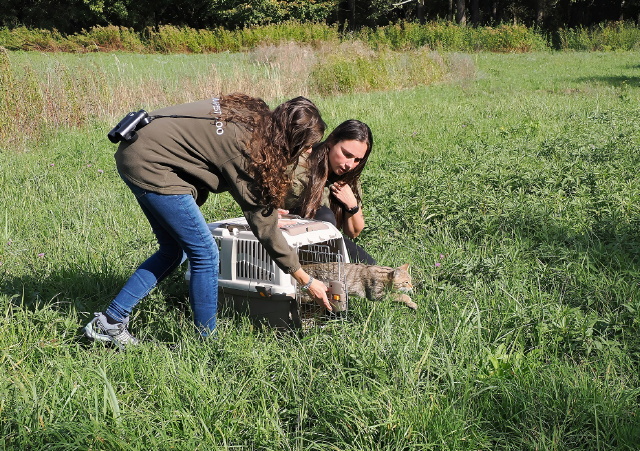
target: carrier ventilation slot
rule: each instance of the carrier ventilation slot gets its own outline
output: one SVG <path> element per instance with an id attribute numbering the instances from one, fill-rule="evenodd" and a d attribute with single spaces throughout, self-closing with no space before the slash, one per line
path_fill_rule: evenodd
<path id="1" fill-rule="evenodd" d="M 243 240 L 237 240 L 237 252 L 236 275 L 238 279 L 257 280 L 269 282 L 273 280 L 275 275 L 275 269 L 274 264 L 264 248 L 260 244 L 258 241 Z"/>
<path id="2" fill-rule="evenodd" d="M 222 273 L 222 257 L 221 259 L 222 251 L 222 239 L 219 237 L 214 236 L 214 238 L 216 245 L 218 249 L 219 255 L 218 262 L 219 260 L 218 269 L 218 274 Z"/>

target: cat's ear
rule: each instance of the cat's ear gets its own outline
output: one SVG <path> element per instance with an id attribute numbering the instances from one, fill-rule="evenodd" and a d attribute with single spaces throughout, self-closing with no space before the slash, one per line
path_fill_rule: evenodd
<path id="1" fill-rule="evenodd" d="M 407 263 L 397 268 L 403 271 L 408 271 L 410 265 L 411 264 Z"/>

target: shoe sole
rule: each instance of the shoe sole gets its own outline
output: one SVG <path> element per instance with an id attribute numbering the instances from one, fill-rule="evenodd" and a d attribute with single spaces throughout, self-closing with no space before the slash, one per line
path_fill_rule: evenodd
<path id="1" fill-rule="evenodd" d="M 109 335 L 101 334 L 96 332 L 93 327 L 93 322 L 84 327 L 84 335 L 88 338 L 95 341 L 99 341 L 105 343 L 112 343 L 122 350 L 127 346 L 135 346 L 139 344 L 139 341 L 129 340 L 126 344 L 120 341 Z"/>
<path id="2" fill-rule="evenodd" d="M 92 324 L 91 323 L 84 327 L 84 335 L 88 338 L 95 341 L 108 342 L 114 342 L 114 341 L 110 336 L 102 334 L 96 333 L 92 326 Z"/>

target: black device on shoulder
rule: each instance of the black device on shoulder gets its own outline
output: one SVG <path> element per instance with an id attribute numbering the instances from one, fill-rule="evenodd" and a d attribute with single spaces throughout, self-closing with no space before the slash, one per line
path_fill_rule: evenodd
<path id="1" fill-rule="evenodd" d="M 136 141 L 138 137 L 137 131 L 148 124 L 155 119 L 160 118 L 185 118 L 211 120 L 216 120 L 219 118 L 213 117 L 181 116 L 182 115 L 161 115 L 149 116 L 145 110 L 142 109 L 137 112 L 131 112 L 126 115 L 107 135 L 110 141 L 115 144 L 121 141 L 124 141 L 130 144 Z"/>
<path id="2" fill-rule="evenodd" d="M 140 110 L 137 112 L 129 112 L 107 135 L 110 141 L 115 144 L 121 141 L 132 143 L 138 138 L 136 131 L 143 127 L 152 121 L 155 117 L 150 117 L 145 110 Z"/>

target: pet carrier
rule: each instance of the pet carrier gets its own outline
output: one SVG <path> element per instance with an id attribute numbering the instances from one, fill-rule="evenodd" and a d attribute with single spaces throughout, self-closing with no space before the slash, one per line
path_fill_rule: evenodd
<path id="1" fill-rule="evenodd" d="M 208 224 L 220 251 L 219 285 L 219 305 L 221 310 L 230 309 L 247 315 L 254 321 L 277 327 L 300 327 L 303 311 L 319 313 L 312 299 L 302 293 L 294 278 L 280 269 L 273 261 L 251 231 L 245 218 L 235 218 Z M 306 271 L 315 277 L 321 279 L 330 289 L 329 296 L 334 312 L 345 314 L 348 304 L 344 266 L 348 258 L 342 235 L 336 227 L 329 223 L 314 220 L 302 219 L 296 216 L 286 216 L 278 220 L 279 227 L 288 244 L 296 250 L 300 261 Z M 186 278 L 191 276 L 187 269 Z"/>

